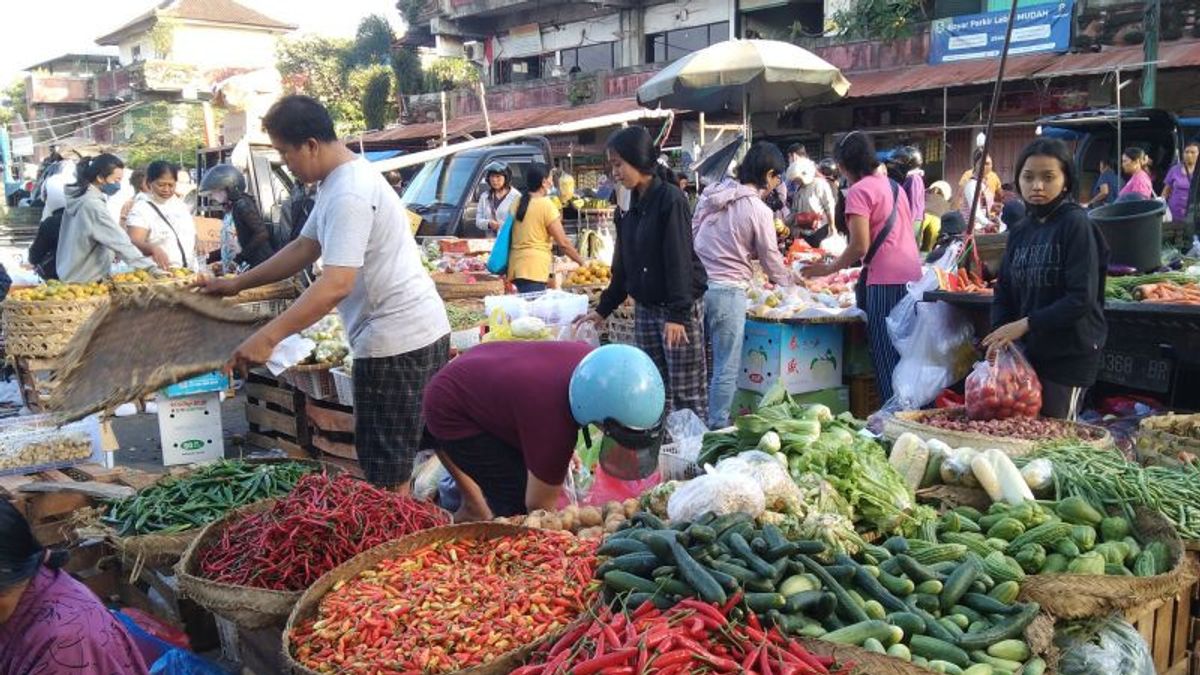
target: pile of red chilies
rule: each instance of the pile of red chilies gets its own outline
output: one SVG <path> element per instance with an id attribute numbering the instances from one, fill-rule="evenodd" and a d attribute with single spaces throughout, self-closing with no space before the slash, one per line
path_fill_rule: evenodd
<path id="1" fill-rule="evenodd" d="M 282 591 L 301 591 L 309 587 L 323 574 L 358 554 L 382 543 L 428 528 L 449 524 L 449 515 L 431 504 L 377 488 L 347 475 L 331 478 L 322 473 L 303 477 L 290 494 L 280 499 L 269 509 L 228 524 L 216 544 L 199 552 L 199 571 L 204 578 L 230 584 Z"/>
<path id="2" fill-rule="evenodd" d="M 732 622 L 728 613 L 741 600 L 739 594 L 722 607 L 691 599 L 684 600 L 665 612 L 646 602 L 630 615 L 604 608 L 597 617 L 569 631 L 549 647 L 535 654 L 536 663 L 516 669 L 511 675 L 623 675 L 703 673 L 737 673 L 753 675 L 849 675 L 854 664 L 835 664 L 832 658 L 811 653 L 798 642 L 782 635 L 777 628 L 764 629 L 752 613 L 747 616 L 747 626 Z"/>

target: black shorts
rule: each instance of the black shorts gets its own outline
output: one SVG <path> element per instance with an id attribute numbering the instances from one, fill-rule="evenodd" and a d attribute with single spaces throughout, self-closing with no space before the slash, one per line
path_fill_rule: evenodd
<path id="1" fill-rule="evenodd" d="M 494 517 L 501 517 L 526 514 L 527 469 L 524 458 L 520 450 L 489 434 L 482 434 L 467 439 L 451 441 L 436 440 L 436 447 L 447 455 L 450 460 L 479 486 Z"/>

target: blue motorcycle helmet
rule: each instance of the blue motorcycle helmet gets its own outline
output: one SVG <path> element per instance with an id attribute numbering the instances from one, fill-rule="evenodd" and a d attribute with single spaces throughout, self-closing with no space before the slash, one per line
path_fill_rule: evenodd
<path id="1" fill-rule="evenodd" d="M 657 467 L 659 449 L 662 443 L 665 414 L 665 388 L 660 372 L 647 354 L 633 346 L 614 344 L 603 346 L 589 353 L 576 367 L 569 384 L 569 401 L 573 417 L 585 430 L 594 423 L 603 431 L 605 438 L 600 451 L 599 461 L 606 472 L 621 480 L 640 480 L 652 474 Z"/>

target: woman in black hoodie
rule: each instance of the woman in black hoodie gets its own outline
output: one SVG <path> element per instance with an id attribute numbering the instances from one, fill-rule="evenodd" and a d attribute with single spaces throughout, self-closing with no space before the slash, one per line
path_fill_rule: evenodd
<path id="1" fill-rule="evenodd" d="M 690 409 L 703 420 L 707 420 L 707 374 L 702 306 L 707 284 L 706 271 L 694 252 L 689 202 L 672 179 L 671 173 L 657 161 L 658 154 L 646 129 L 634 126 L 616 131 L 608 140 L 607 154 L 615 179 L 632 193 L 629 211 L 618 214 L 611 282 L 602 295 L 596 311 L 581 320 L 600 324 L 631 295 L 635 301 L 635 345 L 653 358 L 667 386 L 668 411 Z"/>
<path id="2" fill-rule="evenodd" d="M 1078 413 L 1085 390 L 1094 384 L 1099 371 L 1107 330 L 1103 308 L 1108 249 L 1102 234 L 1090 220 L 1085 209 L 1073 201 L 1077 175 L 1071 153 L 1063 142 L 1056 139 L 1038 139 L 1025 148 L 1015 163 L 1020 190 L 1027 212 L 1019 227 L 1011 228 L 995 292 L 991 313 L 993 332 L 982 340 L 990 358 L 1001 347 L 1020 341 L 1028 358 L 1039 377 L 1043 390 L 1042 416 L 1071 419 Z"/>

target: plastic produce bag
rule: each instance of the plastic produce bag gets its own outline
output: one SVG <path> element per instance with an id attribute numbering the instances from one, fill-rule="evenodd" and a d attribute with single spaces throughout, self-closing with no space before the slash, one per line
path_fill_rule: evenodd
<path id="1" fill-rule="evenodd" d="M 675 448 L 674 454 L 680 458 L 694 463 L 697 459 L 700 452 L 704 434 L 710 431 L 703 421 L 690 409 L 683 409 L 670 413 L 665 422 L 665 427 Z"/>
<path id="2" fill-rule="evenodd" d="M 1144 639 L 1135 628 L 1117 615 L 1104 618 L 1070 622 L 1063 625 L 1056 631 L 1055 642 L 1063 652 L 1058 667 L 1059 675 L 1094 675 L 1098 673 L 1108 673 L 1124 675 L 1155 675 L 1156 671 L 1150 651 Z"/>
<path id="3" fill-rule="evenodd" d="M 938 272 L 949 273 L 957 270 L 957 261 L 962 251 L 962 244 L 955 241 L 936 263 L 925 267 L 921 278 L 906 285 L 908 292 L 887 316 L 886 324 L 890 338 L 898 352 L 903 356 L 920 343 L 913 342 L 920 318 L 917 311 L 918 306 L 922 304 L 925 293 L 937 290 L 940 285 Z"/>
<path id="4" fill-rule="evenodd" d="M 1040 382 L 1035 372 L 1020 350 L 1015 346 L 1010 345 L 1001 349 L 992 361 L 981 361 L 977 363 L 965 383 L 965 400 L 967 416 L 975 420 L 1006 419 L 1013 417 L 1037 418 L 1042 405 L 1042 392 Z"/>
<path id="5" fill-rule="evenodd" d="M 788 513 L 797 513 L 801 510 L 804 495 L 791 477 L 786 467 L 775 457 L 759 450 L 752 450 L 721 460 L 715 467 L 716 473 L 721 473 L 748 476 L 754 480 L 763 491 L 766 509 Z"/>
<path id="6" fill-rule="evenodd" d="M 741 511 L 757 518 L 765 509 L 765 496 L 762 489 L 754 479 L 746 475 L 714 472 L 693 479 L 681 485 L 671 496 L 668 502 L 668 516 L 670 520 L 692 520 L 708 511 L 721 515 Z"/>
<path id="7" fill-rule="evenodd" d="M 594 478 L 587 495 L 583 498 L 581 503 L 586 506 L 599 506 L 612 501 L 623 501 L 630 498 L 637 498 L 644 492 L 659 484 L 661 480 L 658 470 L 645 479 L 632 481 L 625 481 L 615 477 L 604 471 L 603 467 L 598 461 L 594 467 Z"/>
<path id="8" fill-rule="evenodd" d="M 226 675 L 224 670 L 189 651 L 180 648 L 155 636 L 143 628 L 131 617 L 122 612 L 114 611 L 113 615 L 126 629 L 148 666 L 150 675 Z"/>
<path id="9" fill-rule="evenodd" d="M 975 357 L 973 345 L 974 330 L 970 321 L 960 310 L 944 302 L 921 302 L 916 305 L 916 322 L 907 351 L 901 351 L 901 358 L 892 375 L 894 398 L 884 406 L 885 411 L 913 410 L 920 409 L 934 400 L 943 389 L 958 381 L 968 370 Z"/>
<path id="10" fill-rule="evenodd" d="M 1039 458 L 1031 461 L 1022 468 L 1020 472 L 1028 487 L 1032 490 L 1036 492 L 1050 488 L 1053 484 L 1053 464 L 1050 460 L 1043 458 Z"/>

